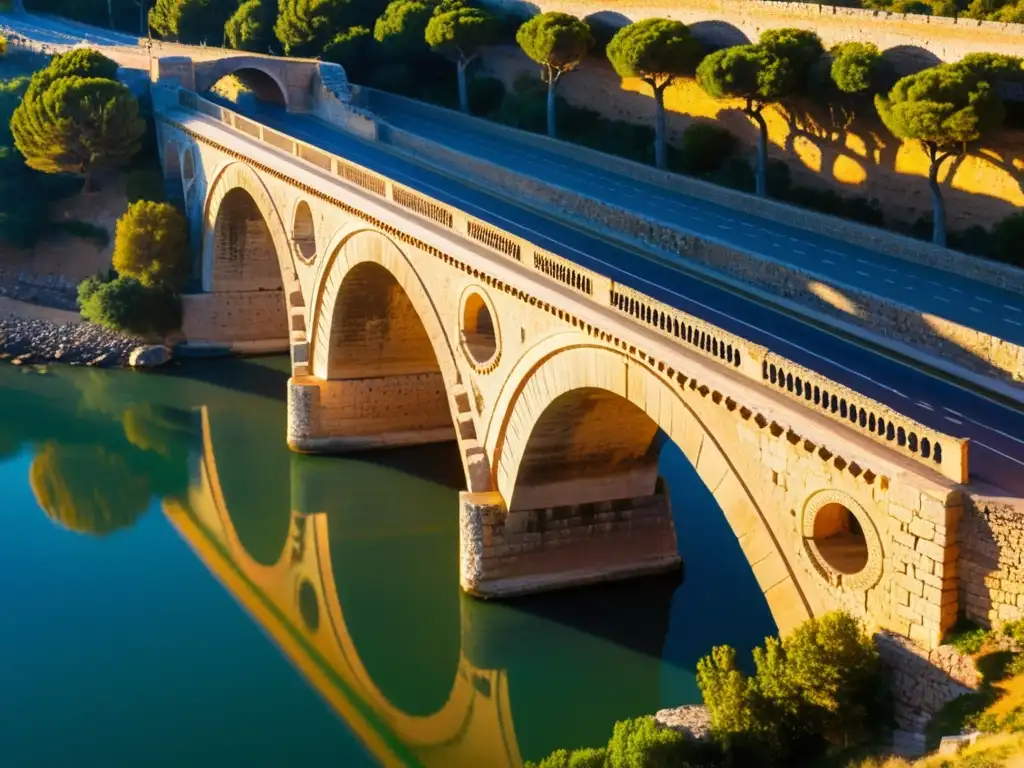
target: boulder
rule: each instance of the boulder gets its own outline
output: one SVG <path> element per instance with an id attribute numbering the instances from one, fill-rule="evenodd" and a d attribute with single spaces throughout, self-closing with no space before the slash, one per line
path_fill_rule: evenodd
<path id="1" fill-rule="evenodd" d="M 162 345 L 148 345 L 137 347 L 131 351 L 129 358 L 129 366 L 136 368 L 147 368 L 156 367 L 165 364 L 171 360 L 172 355 L 169 347 Z"/>
<path id="2" fill-rule="evenodd" d="M 659 710 L 654 716 L 656 723 L 663 728 L 667 728 L 684 734 L 695 740 L 702 740 L 710 737 L 710 714 L 706 706 L 700 705 L 685 705 L 679 707 Z"/>

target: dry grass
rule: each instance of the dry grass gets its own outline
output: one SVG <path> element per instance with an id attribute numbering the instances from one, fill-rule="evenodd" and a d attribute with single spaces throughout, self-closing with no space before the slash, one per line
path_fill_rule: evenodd
<path id="1" fill-rule="evenodd" d="M 885 758 L 873 758 L 859 764 L 856 768 L 1024 768 L 1024 734 L 994 734 L 980 738 L 974 745 L 967 747 L 956 755 L 933 755 L 914 762 L 895 757 Z"/>

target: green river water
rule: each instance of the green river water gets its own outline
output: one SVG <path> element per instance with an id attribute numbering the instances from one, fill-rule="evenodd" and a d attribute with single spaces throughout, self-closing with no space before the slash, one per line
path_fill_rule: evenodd
<path id="1" fill-rule="evenodd" d="M 541 757 L 555 748 L 602 744 L 615 721 L 700 699 L 694 680 L 696 661 L 716 644 L 729 643 L 745 652 L 775 630 L 769 610 L 722 514 L 678 450 L 669 445 L 660 459 L 672 496 L 685 574 L 496 603 L 468 599 L 459 591 L 457 497 L 463 479 L 454 444 L 343 458 L 297 456 L 284 445 L 286 358 L 193 362 L 158 373 L 51 367 L 46 375 L 0 364 L 0 580 L 0 766 L 321 766 L 406 765 L 501 768 Z"/>

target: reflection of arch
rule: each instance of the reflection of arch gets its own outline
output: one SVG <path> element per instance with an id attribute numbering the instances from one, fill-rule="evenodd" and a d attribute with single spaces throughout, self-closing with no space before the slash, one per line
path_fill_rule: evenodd
<path id="1" fill-rule="evenodd" d="M 497 489 L 510 505 L 516 505 L 517 483 L 530 481 L 530 474 L 543 462 L 533 435 L 548 408 L 566 394 L 597 390 L 603 394 L 604 408 L 614 408 L 614 398 L 621 398 L 636 407 L 616 409 L 616 417 L 633 414 L 632 427 L 645 429 L 627 437 L 628 429 L 619 430 L 619 443 L 611 446 L 622 450 L 625 458 L 639 463 L 644 458 L 643 447 L 651 442 L 658 427 L 679 447 L 715 498 L 741 544 L 782 634 L 811 615 L 811 609 L 761 508 L 711 429 L 686 402 L 685 390 L 675 388 L 651 370 L 617 350 L 592 344 L 583 337 L 575 337 L 574 345 L 565 337 L 555 337 L 533 349 L 514 369 L 494 411 L 505 415 L 500 424 L 494 425 L 487 438 Z M 583 430 L 594 428 L 583 412 L 576 428 Z M 567 399 L 570 406 L 580 404 L 577 396 Z M 553 443 L 538 445 L 552 451 Z"/>
<path id="2" fill-rule="evenodd" d="M 501 671 L 476 669 L 463 653 L 447 700 L 439 711 L 423 716 L 412 716 L 393 705 L 374 684 L 349 633 L 334 578 L 327 514 L 299 515 L 282 508 L 281 513 L 290 517 L 288 542 L 276 563 L 266 566 L 251 559 L 234 530 L 220 485 L 208 416 L 203 409 L 203 450 L 187 502 L 165 500 L 164 513 L 204 562 L 257 621 L 383 766 L 423 766 L 485 765 L 500 768 L 522 766 L 511 722 L 507 680 Z"/>

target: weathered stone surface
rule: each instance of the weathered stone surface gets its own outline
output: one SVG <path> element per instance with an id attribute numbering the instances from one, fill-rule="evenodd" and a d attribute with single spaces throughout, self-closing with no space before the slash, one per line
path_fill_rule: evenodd
<path id="1" fill-rule="evenodd" d="M 148 345 L 135 348 L 130 354 L 128 363 L 131 367 L 138 368 L 148 368 L 157 367 L 165 364 L 171 360 L 172 354 L 169 347 L 162 345 Z"/>
<path id="2" fill-rule="evenodd" d="M 685 705 L 683 706 L 659 710 L 654 716 L 656 723 L 663 727 L 680 732 L 696 740 L 702 740 L 710 737 L 711 723 L 710 713 L 705 705 Z"/>

